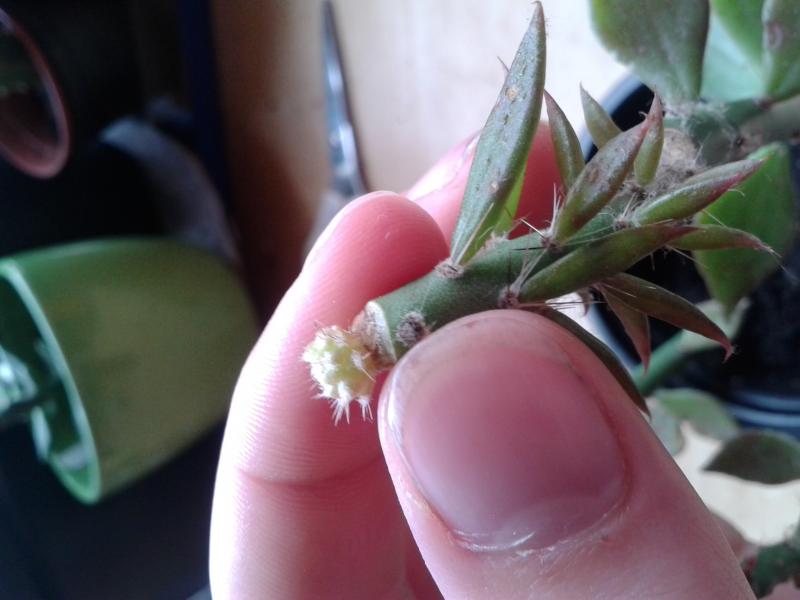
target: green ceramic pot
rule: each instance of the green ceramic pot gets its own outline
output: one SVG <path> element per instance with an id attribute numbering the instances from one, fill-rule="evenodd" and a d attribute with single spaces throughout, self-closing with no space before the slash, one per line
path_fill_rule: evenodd
<path id="1" fill-rule="evenodd" d="M 76 498 L 87 503 L 94 503 L 148 473 L 181 451 L 224 417 L 238 373 L 257 335 L 257 324 L 253 308 L 239 277 L 217 258 L 196 248 L 165 240 L 141 239 L 93 241 L 28 252 L 0 261 L 0 403 L 6 422 L 20 415 L 29 418 L 37 451 Z"/>

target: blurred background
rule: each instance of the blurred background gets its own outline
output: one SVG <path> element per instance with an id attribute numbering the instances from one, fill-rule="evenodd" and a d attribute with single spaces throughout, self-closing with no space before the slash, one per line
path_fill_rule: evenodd
<path id="1" fill-rule="evenodd" d="M 0 222 L 0 255 L 24 265 L 28 252 L 55 247 L 74 253 L 74 242 L 139 238 L 175 241 L 212 256 L 236 279 L 214 284 L 247 299 L 238 305 L 239 321 L 220 321 L 238 362 L 219 372 L 207 422 L 181 434 L 164 431 L 165 440 L 179 436 L 182 444 L 142 448 L 136 456 L 157 454 L 147 467 L 120 475 L 121 485 L 77 499 L 52 449 L 50 409 L 40 403 L 28 411 L 33 427 L 9 427 L 0 433 L 0 597 L 26 599 L 177 599 L 206 597 L 208 523 L 215 466 L 228 399 L 239 365 L 259 328 L 298 271 L 320 205 L 341 182 L 353 184 L 354 166 L 336 173 L 343 143 L 357 145 L 357 171 L 365 190 L 406 190 L 449 148 L 476 132 L 485 120 L 504 77 L 502 61 L 509 62 L 531 14 L 531 3 L 523 0 L 370 0 L 333 0 L 336 51 L 346 86 L 339 115 L 354 133 L 331 125 L 330 48 L 327 54 L 322 0 L 0 0 L 0 75 L 0 133 L 0 197 L 5 211 Z M 578 129 L 582 125 L 578 83 L 597 97 L 607 97 L 625 77 L 625 71 L 595 42 L 584 1 L 543 0 L 548 26 L 548 88 Z M 793 522 L 800 496 L 798 486 L 759 487 L 699 471 L 714 445 L 696 434 L 678 461 L 709 504 L 759 542 L 777 541 Z M 63 409 L 75 419 L 100 401 L 111 413 L 120 394 L 136 399 L 139 388 L 110 392 L 96 385 L 70 392 L 71 379 L 65 375 Z M 103 416 L 78 436 L 92 463 L 108 468 L 98 439 L 114 417 Z M 194 282 L 180 295 L 151 302 L 182 305 L 212 286 Z M 107 369 L 106 348 L 96 343 L 85 369 Z M 125 349 L 124 361 L 136 363 L 153 345 L 149 339 Z M 160 409 L 179 416 L 188 412 L 174 393 Z M 158 343 L 167 361 L 188 351 L 180 346 Z M 181 323 L 199 330 L 207 325 L 208 313 L 198 308 L 196 322 Z M 0 318 L 0 345 L 22 343 L 5 330 Z M 161 423 L 159 412 L 142 412 L 130 417 Z M 213 359 L 219 341 L 197 339 Z M 754 509 L 776 517 L 768 523 L 753 518 Z M 55 308 L 72 301 L 55 290 Z M 58 315 L 47 316 L 58 339 Z M 70 316 L 70 327 L 83 325 Z"/>

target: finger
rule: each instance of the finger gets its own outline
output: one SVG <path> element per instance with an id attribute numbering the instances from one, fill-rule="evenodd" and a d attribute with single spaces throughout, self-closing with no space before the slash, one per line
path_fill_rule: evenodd
<path id="1" fill-rule="evenodd" d="M 398 496 L 425 561 L 446 598 L 647 598 L 740 599 L 752 597 L 733 553 L 715 522 L 618 384 L 593 353 L 571 335 L 545 318 L 520 311 L 496 311 L 468 317 L 446 326 L 410 351 L 398 364 L 384 387 L 379 412 L 381 441 Z"/>
<path id="2" fill-rule="evenodd" d="M 407 194 L 409 198 L 419 203 L 438 223 L 448 240 L 451 236 L 457 219 L 469 172 L 474 156 L 478 137 L 474 136 L 449 152 L 433 166 Z M 560 182 L 548 125 L 543 122 L 538 128 L 532 143 L 517 215 L 536 227 L 545 226 L 551 218 L 555 191 Z M 517 233 L 527 232 L 523 226 Z"/>
<path id="3" fill-rule="evenodd" d="M 402 197 L 380 192 L 356 202 L 343 211 L 320 237 L 301 274 L 278 307 L 246 363 L 235 392 L 224 439 L 216 485 L 212 518 L 210 570 L 215 598 L 389 598 L 405 584 L 406 554 L 410 539 L 382 459 L 375 425 L 356 419 L 349 425 L 334 426 L 326 402 L 315 398 L 307 367 L 299 358 L 319 325 L 347 325 L 367 300 L 387 292 L 430 271 L 448 250 L 437 226 L 423 210 Z"/>

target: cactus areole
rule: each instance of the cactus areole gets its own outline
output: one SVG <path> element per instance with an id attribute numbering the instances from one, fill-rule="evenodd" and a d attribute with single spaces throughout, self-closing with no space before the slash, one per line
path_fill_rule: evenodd
<path id="1" fill-rule="evenodd" d="M 542 7 L 537 1 L 531 21 L 479 141 L 453 237 L 450 257 L 429 274 L 366 305 L 347 330 L 335 326 L 323 327 L 302 354 L 323 397 L 330 401 L 336 421 L 348 415 L 354 401 L 366 418 L 376 374 L 393 366 L 403 355 L 433 331 L 462 316 L 497 308 L 534 311 L 568 329 L 586 343 L 615 375 L 636 405 L 646 411 L 645 405 L 627 373 L 612 352 L 573 321 L 554 309 L 557 299 L 575 292 L 595 291 L 627 318 L 626 329 L 646 362 L 649 352 L 648 315 L 707 337 L 732 351 L 727 337 L 710 319 L 683 298 L 638 278 L 619 274 L 660 248 L 742 247 L 769 250 L 758 238 L 730 227 L 692 224 L 692 218 L 728 190 L 759 170 L 762 161 L 747 159 L 689 173 L 678 170 L 685 156 L 673 156 L 683 137 L 665 123 L 661 102 L 655 101 L 644 121 L 625 131 L 613 131 L 605 121 L 603 144 L 596 155 L 585 165 L 574 130 L 553 98 L 544 93 L 545 33 Z M 510 240 L 508 236 L 517 223 L 509 216 L 516 213 L 525 165 L 543 104 L 547 110 L 552 140 L 563 185 L 557 192 L 556 208 L 548 227 Z M 605 119 L 589 96 L 587 118 Z"/>

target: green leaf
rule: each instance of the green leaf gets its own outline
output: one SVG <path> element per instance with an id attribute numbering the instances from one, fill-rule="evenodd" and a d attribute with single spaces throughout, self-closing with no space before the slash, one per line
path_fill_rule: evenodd
<path id="1" fill-rule="evenodd" d="M 478 252 L 492 234 L 506 234 L 514 215 L 519 197 L 519 181 L 524 170 L 531 143 L 540 118 L 545 72 L 545 41 L 544 18 L 540 3 L 536 2 L 532 19 L 511 66 L 504 86 L 482 132 L 468 180 L 463 201 L 451 242 L 451 263 L 463 265 Z"/>
<path id="2" fill-rule="evenodd" d="M 696 222 L 701 225 L 723 225 L 747 232 L 755 236 L 781 256 L 787 252 L 794 239 L 796 227 L 795 196 L 791 178 L 791 164 L 787 146 L 780 144 L 772 144 L 753 153 L 750 158 L 763 161 L 761 167 L 733 190 L 727 192 L 696 218 Z M 746 249 L 698 251 L 694 253 L 699 270 L 705 281 L 711 295 L 729 310 L 742 298 L 750 293 L 768 276 L 780 267 L 778 257 L 769 253 Z"/>
<path id="3" fill-rule="evenodd" d="M 646 402 L 650 413 L 650 426 L 656 435 L 670 454 L 674 456 L 678 454 L 683 448 L 685 444 L 685 439 L 681 430 L 681 424 L 679 419 L 664 408 L 657 398 L 653 397 L 648 397 Z"/>
<path id="4" fill-rule="evenodd" d="M 697 304 L 696 308 L 720 328 L 728 339 L 734 339 L 738 333 L 744 320 L 745 315 L 750 305 L 748 299 L 744 298 L 737 303 L 732 310 L 728 311 L 718 302 L 712 299 Z M 718 343 L 708 338 L 688 330 L 684 330 L 675 335 L 679 352 L 687 355 L 714 349 Z"/>
<path id="5" fill-rule="evenodd" d="M 729 102 L 749 98 L 761 98 L 764 93 L 763 71 L 760 57 L 754 62 L 742 49 L 723 26 L 717 16 L 712 14 L 703 65 L 702 84 L 701 94 L 703 98 L 716 101 Z M 759 17 L 759 32 L 761 26 Z"/>
<path id="6" fill-rule="evenodd" d="M 659 388 L 670 375 L 681 371 L 694 354 L 717 348 L 717 342 L 701 335 L 684 329 L 674 335 L 652 351 L 649 369 L 645 372 L 640 364 L 631 370 L 631 374 L 641 392 L 646 395 L 652 393 Z M 743 298 L 730 314 L 725 314 L 720 304 L 712 299 L 695 305 L 699 310 L 719 327 L 728 339 L 734 338 L 740 327 L 749 303 Z"/>
<path id="7" fill-rule="evenodd" d="M 538 306 L 528 310 L 542 315 L 564 328 L 584 343 L 603 363 L 612 375 L 616 378 L 623 390 L 640 410 L 646 414 L 650 414 L 644 399 L 637 388 L 629 372 L 621 362 L 617 355 L 601 341 L 572 319 L 558 311 L 546 306 Z"/>
<path id="8" fill-rule="evenodd" d="M 635 211 L 634 221 L 641 224 L 650 224 L 673 219 L 681 219 L 691 217 L 718 199 L 722 194 L 754 173 L 762 163 L 755 160 L 744 160 L 715 167 L 687 180 L 667 193 L 644 204 Z"/>
<path id="9" fill-rule="evenodd" d="M 767 252 L 773 251 L 759 239 L 751 234 L 737 229 L 718 225 L 701 225 L 694 231 L 673 241 L 670 246 L 678 249 L 691 251 L 706 250 L 716 250 L 734 248 L 746 248 Z"/>
<path id="10" fill-rule="evenodd" d="M 767 484 L 780 484 L 789 482 L 800 478 L 800 443 L 788 435 L 767 431 L 751 431 L 742 434 L 728 441 L 704 469 L 727 474 L 746 480 Z"/>
<path id="11" fill-rule="evenodd" d="M 660 407 L 678 420 L 689 422 L 693 428 L 700 433 L 725 442 L 739 434 L 739 426 L 725 409 L 720 401 L 710 394 L 690 388 L 683 388 L 667 389 L 661 388 L 654 393 Z"/>
<path id="12" fill-rule="evenodd" d="M 763 28 L 763 55 L 767 94 L 776 100 L 784 99 L 800 92 L 800 4 L 795 0 L 765 0 L 762 14 Z"/>
<path id="13" fill-rule="evenodd" d="M 628 63 L 641 80 L 670 102 L 697 99 L 700 89 L 703 57 L 708 27 L 709 9 L 707 0 L 590 0 L 593 24 L 603 44 L 623 62 Z"/>
<path id="14" fill-rule="evenodd" d="M 663 109 L 659 97 L 655 95 L 650 111 L 653 116 L 653 121 L 646 134 L 634 163 L 634 171 L 637 183 L 642 186 L 648 185 L 654 180 L 660 160 L 664 141 Z"/>
<path id="15" fill-rule="evenodd" d="M 794 579 L 795 587 L 799 587 L 798 582 L 800 574 L 800 527 L 796 527 L 790 536 L 784 541 L 780 543 L 760 548 L 755 556 L 745 559 L 742 565 L 747 580 L 757 598 L 769 597 L 777 585 Z M 776 597 L 789 598 L 788 594 L 776 594 Z"/>
<path id="16" fill-rule="evenodd" d="M 584 166 L 583 155 L 577 135 L 562 110 L 552 97 L 545 91 L 544 95 L 553 146 L 564 189 L 569 189 L 577 178 Z"/>
<path id="17" fill-rule="evenodd" d="M 697 307 L 680 296 L 643 279 L 624 273 L 619 273 L 604 280 L 599 287 L 601 291 L 610 290 L 631 307 L 657 319 L 670 323 L 676 327 L 697 333 L 718 343 L 726 350 L 726 359 L 733 351 L 732 345 L 723 331 Z"/>
<path id="18" fill-rule="evenodd" d="M 593 241 L 582 244 L 564 256 L 535 273 L 522 285 L 519 297 L 521 303 L 537 302 L 558 297 L 589 286 L 624 271 L 643 258 L 677 238 L 691 231 L 691 227 L 672 224 L 657 224 L 621 230 Z"/>
<path id="19" fill-rule="evenodd" d="M 764 0 L 711 0 L 711 5 L 713 12 L 713 16 L 718 18 L 720 24 L 745 55 L 754 63 L 759 63 L 761 59 L 762 45 L 762 8 L 764 4 Z"/>
<path id="20" fill-rule="evenodd" d="M 640 125 L 622 133 L 603 146 L 581 172 L 579 176 L 569 189 L 561 209 L 556 215 L 552 235 L 555 242 L 565 242 L 575 234 L 609 203 L 620 189 L 633 168 L 635 158 L 646 132 L 644 126 Z"/>
<path id="21" fill-rule="evenodd" d="M 593 98 L 581 85 L 580 87 L 580 94 L 583 112 L 587 128 L 595 145 L 599 148 L 601 148 L 612 139 L 621 133 L 621 129 L 616 125 L 611 117 L 605 110 L 600 103 Z"/>

